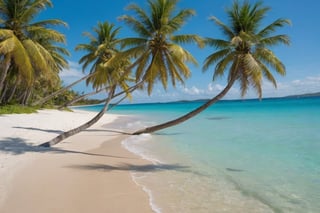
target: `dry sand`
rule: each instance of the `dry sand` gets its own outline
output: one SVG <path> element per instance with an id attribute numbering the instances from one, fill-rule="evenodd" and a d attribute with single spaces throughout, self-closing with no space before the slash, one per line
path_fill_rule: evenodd
<path id="1" fill-rule="evenodd" d="M 81 111 L 67 112 L 52 110 L 42 110 L 35 114 L 10 115 L 0 116 L 0 213 L 17 213 L 22 212 L 31 213 L 38 213 L 65 212 L 69 213 L 78 212 L 152 212 L 147 195 L 142 189 L 133 182 L 129 171 L 136 171 L 151 163 L 129 152 L 121 146 L 121 140 L 126 137 L 100 127 L 104 124 L 117 121 L 118 115 L 105 115 L 97 124 L 85 131 L 68 139 L 52 148 L 38 148 L 36 145 L 49 140 L 60 132 L 75 127 L 93 117 L 95 113 Z"/>

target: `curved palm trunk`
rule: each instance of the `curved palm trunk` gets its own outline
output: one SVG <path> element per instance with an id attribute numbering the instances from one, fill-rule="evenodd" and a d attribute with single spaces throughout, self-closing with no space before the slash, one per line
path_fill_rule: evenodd
<path id="1" fill-rule="evenodd" d="M 7 74 L 7 70 L 3 70 L 1 73 L 0 78 L 0 94 L 2 94 L 3 86 L 4 88 L 5 81 Z"/>
<path id="2" fill-rule="evenodd" d="M 140 87 L 144 82 L 145 81 L 141 81 L 137 83 L 126 90 L 124 90 L 114 95 L 113 98 L 117 97 L 125 93 L 131 93 Z"/>
<path id="3" fill-rule="evenodd" d="M 32 106 L 41 105 L 42 105 L 46 102 L 55 97 L 56 95 L 60 94 L 70 88 L 76 84 L 77 84 L 82 81 L 85 80 L 90 77 L 94 75 L 96 73 L 93 73 L 89 74 L 76 81 L 65 87 L 61 88 L 61 89 L 56 91 L 49 95 L 33 103 Z"/>
<path id="4" fill-rule="evenodd" d="M 17 84 L 14 84 L 13 88 L 11 89 L 10 94 L 9 94 L 7 99 L 6 102 L 9 103 L 10 103 L 10 102 L 13 98 L 17 88 Z"/>
<path id="5" fill-rule="evenodd" d="M 122 98 L 117 102 L 113 104 L 112 105 L 108 110 L 110 110 L 118 105 L 124 100 L 127 98 L 127 95 Z"/>
<path id="6" fill-rule="evenodd" d="M 8 87 L 8 83 L 5 83 L 4 86 L 4 90 L 3 88 L 2 95 L 0 91 L 0 104 L 5 103 L 7 103 L 7 100 L 5 98 L 7 95 Z"/>
<path id="7" fill-rule="evenodd" d="M 114 94 L 112 98 L 115 98 L 125 93 L 129 92 L 131 93 L 140 87 L 144 82 L 145 81 L 140 81 L 140 82 L 131 87 L 126 90 L 124 90 L 118 93 Z M 127 96 L 125 96 L 125 97 L 120 100 L 122 101 L 117 102 L 116 105 L 124 100 Z M 100 101 L 99 104 L 104 102 L 106 100 L 104 99 Z"/>
<path id="8" fill-rule="evenodd" d="M 99 90 L 88 93 L 75 98 L 75 99 L 72 100 L 64 104 L 57 108 L 59 109 L 59 110 L 63 108 L 71 105 L 85 98 L 99 93 L 109 88 L 109 87 L 110 86 L 106 87 L 99 89 Z"/>
<path id="9" fill-rule="evenodd" d="M 208 101 L 204 104 L 192 111 L 180 117 L 170 121 L 157 125 L 150 127 L 145 128 L 132 133 L 132 135 L 137 135 L 145 133 L 151 133 L 157 131 L 174 126 L 179 124 L 197 115 L 206 109 L 210 106 L 218 101 L 227 94 L 227 93 L 231 88 L 234 83 L 236 78 L 233 78 L 232 80 L 228 82 L 227 86 L 217 95 L 213 98 Z"/>
<path id="10" fill-rule="evenodd" d="M 21 102 L 21 103 L 23 106 L 27 105 L 29 100 L 31 96 L 32 90 L 33 89 L 29 87 L 29 89 L 28 87 L 24 93 L 23 98 Z"/>
<path id="11" fill-rule="evenodd" d="M 0 74 L 0 95 L 2 94 L 3 86 L 4 88 L 5 79 L 6 79 L 10 64 L 10 59 L 9 57 L 5 57 L 5 58 L 1 63 L 0 67 L 2 68 Z"/>
<path id="12" fill-rule="evenodd" d="M 93 118 L 89 121 L 82 125 L 78 127 L 63 133 L 49 141 L 41 144 L 38 146 L 46 147 L 50 147 L 60 142 L 65 139 L 78 133 L 88 128 L 94 124 L 104 115 L 108 108 L 110 102 L 113 96 L 116 86 L 113 86 L 110 90 L 108 97 L 105 102 L 105 104 L 102 110 Z"/>

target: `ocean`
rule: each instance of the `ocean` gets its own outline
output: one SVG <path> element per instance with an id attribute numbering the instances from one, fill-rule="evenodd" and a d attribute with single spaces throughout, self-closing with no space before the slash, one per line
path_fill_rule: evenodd
<path id="1" fill-rule="evenodd" d="M 150 166 L 132 171 L 133 180 L 149 194 L 151 204 L 155 212 L 207 212 L 254 213 L 258 212 L 301 213 L 320 213 L 320 97 L 310 97 L 308 98 L 283 98 L 256 100 L 243 100 L 221 101 L 195 117 L 182 124 L 151 134 L 145 134 L 137 136 L 131 136 L 121 143 L 124 147 L 150 161 Z M 112 109 L 107 113 L 130 115 L 129 121 L 118 122 L 118 126 L 114 127 L 124 131 L 128 131 L 152 125 L 178 117 L 202 104 L 203 101 L 120 105 Z M 86 110 L 99 110 L 100 106 L 80 107 Z"/>

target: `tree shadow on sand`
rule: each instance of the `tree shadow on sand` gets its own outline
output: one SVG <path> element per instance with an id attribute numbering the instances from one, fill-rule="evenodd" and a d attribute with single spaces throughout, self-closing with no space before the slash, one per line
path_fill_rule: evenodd
<path id="1" fill-rule="evenodd" d="M 57 130 L 43 129 L 31 127 L 24 127 L 16 126 L 11 128 L 22 129 L 30 130 L 39 131 L 51 133 L 55 133 L 60 134 L 64 132 L 61 130 Z"/>
<path id="2" fill-rule="evenodd" d="M 27 143 L 25 139 L 19 138 L 8 137 L 0 141 L 0 154 L 3 153 L 14 155 L 21 155 L 27 153 L 46 153 L 67 154 L 79 154 L 93 156 L 97 156 L 115 158 L 124 158 L 128 159 L 128 157 L 124 157 L 111 155 L 106 155 L 97 153 L 76 151 L 58 148 L 52 147 L 45 147 L 35 146 Z"/>
<path id="3" fill-rule="evenodd" d="M 113 129 L 87 129 L 82 131 L 83 132 L 104 132 L 115 133 L 115 136 L 120 134 L 125 135 L 130 135 L 130 133 L 124 131 Z M 60 130 L 42 129 L 41 128 L 27 127 L 16 126 L 12 128 L 23 129 L 37 131 L 52 133 L 55 133 L 60 134 L 64 132 L 65 131 Z M 109 135 L 112 136 L 114 135 Z"/>
<path id="4" fill-rule="evenodd" d="M 118 166 L 114 166 L 105 164 L 91 164 L 89 165 L 73 165 L 68 167 L 68 168 L 84 170 L 95 170 L 104 172 L 119 171 L 123 171 L 144 172 L 152 172 L 169 171 L 173 171 L 191 173 L 195 173 L 195 171 L 192 171 L 189 166 L 185 166 L 178 164 L 150 164 L 142 165 L 126 164 L 122 164 Z"/>

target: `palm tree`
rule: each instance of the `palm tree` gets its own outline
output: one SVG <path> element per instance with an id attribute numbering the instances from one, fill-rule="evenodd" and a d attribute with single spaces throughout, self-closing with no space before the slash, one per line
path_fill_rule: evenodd
<path id="1" fill-rule="evenodd" d="M 58 109 L 60 110 L 66 107 L 70 106 L 90 96 L 98 94 L 101 92 L 105 91 L 110 88 L 109 87 L 108 85 L 107 87 L 103 87 L 97 90 L 84 94 L 78 96 L 71 100 L 64 103 L 56 109 Z"/>
<path id="2" fill-rule="evenodd" d="M 96 73 L 89 78 L 86 82 L 92 84 L 94 89 L 107 88 L 108 96 L 105 101 L 104 106 L 98 114 L 94 118 L 78 127 L 61 134 L 49 141 L 40 145 L 41 146 L 52 146 L 71 136 L 76 134 L 88 128 L 97 122 L 105 113 L 108 108 L 110 102 L 114 96 L 116 89 L 119 86 L 123 91 L 128 91 L 129 87 L 126 81 L 130 73 L 125 72 L 126 67 L 130 65 L 129 59 L 122 58 L 117 64 L 119 66 L 110 66 L 109 61 L 116 57 L 119 52 L 118 47 L 120 40 L 117 38 L 120 28 L 114 29 L 114 25 L 107 22 L 101 23 L 99 22 L 97 27 L 93 29 L 97 36 L 95 36 L 89 33 L 84 34 L 90 38 L 89 44 L 80 44 L 77 46 L 77 50 L 86 50 L 88 53 L 80 59 L 80 63 L 83 63 L 83 68 L 85 68 L 92 63 L 90 73 Z"/>
<path id="3" fill-rule="evenodd" d="M 246 1 L 241 4 L 237 1 L 234 1 L 233 6 L 226 11 L 229 18 L 229 25 L 225 24 L 215 17 L 209 18 L 219 26 L 226 38 L 225 40 L 221 39 L 207 38 L 206 44 L 217 49 L 217 51 L 208 56 L 204 63 L 203 70 L 206 71 L 211 65 L 215 64 L 213 79 L 224 75 L 228 69 L 228 84 L 219 94 L 208 101 L 203 105 L 188 113 L 174 120 L 140 130 L 133 133 L 134 134 L 149 133 L 173 126 L 181 123 L 189 119 L 198 114 L 222 98 L 229 90 L 235 82 L 239 83 L 241 91 L 241 95 L 244 96 L 248 90 L 249 86 L 254 87 L 260 99 L 262 96 L 262 81 L 263 77 L 272 82 L 276 88 L 276 81 L 269 69 L 272 69 L 281 75 L 285 75 L 285 67 L 282 63 L 269 48 L 279 44 L 289 44 L 289 39 L 287 35 L 273 35 L 276 29 L 291 23 L 286 19 L 278 19 L 261 29 L 260 27 L 266 14 L 271 9 L 268 7 L 264 7 L 260 1 L 252 5 Z"/>
<path id="4" fill-rule="evenodd" d="M 130 4 L 127 8 L 135 13 L 136 16 L 124 15 L 119 18 L 135 31 L 140 36 L 135 38 L 127 38 L 122 40 L 123 46 L 131 47 L 119 55 L 121 57 L 134 57 L 135 61 L 130 68 L 135 68 L 135 78 L 137 82 L 144 81 L 147 85 L 147 89 L 149 94 L 151 93 L 155 83 L 159 80 L 166 90 L 169 80 L 171 80 L 172 85 L 175 86 L 177 81 L 183 83 L 186 78 L 190 77 L 191 73 L 185 62 L 197 63 L 195 59 L 186 49 L 182 48 L 179 44 L 190 43 L 195 42 L 202 46 L 202 41 L 200 37 L 196 35 L 176 35 L 176 32 L 181 29 L 187 18 L 191 17 L 195 12 L 189 9 L 186 9 L 176 12 L 176 8 L 177 0 L 148 0 L 148 11 L 135 4 Z"/>
<path id="5" fill-rule="evenodd" d="M 66 26 L 66 24 L 60 20 L 56 19 L 32 22 L 37 14 L 43 10 L 48 6 L 51 8 L 52 4 L 50 0 L 28 0 L 30 1 L 13 0 L 9 1 L 5 0 L 0 0 L 0 56 L 1 60 L 0 69 L 0 93 L 2 92 L 5 80 L 9 71 L 15 72 L 17 75 L 21 76 L 22 82 L 26 89 L 29 90 L 37 78 L 44 78 L 48 80 L 54 75 L 56 75 L 63 68 L 67 66 L 62 56 L 63 55 L 68 55 L 68 52 L 57 44 L 65 43 L 65 39 L 64 35 L 53 29 L 48 28 L 48 26 Z"/>
<path id="6" fill-rule="evenodd" d="M 48 101 L 52 99 L 60 94 L 61 94 L 69 89 L 75 85 L 83 81 L 88 79 L 90 77 L 94 75 L 95 75 L 95 73 L 91 73 L 89 74 L 88 74 L 79 79 L 78 79 L 70 84 L 59 89 L 54 92 L 51 93 L 43 98 L 39 99 L 39 100 L 32 103 L 32 106 L 36 106 L 38 105 L 40 106 L 44 104 Z"/>

